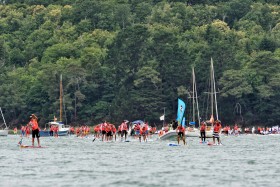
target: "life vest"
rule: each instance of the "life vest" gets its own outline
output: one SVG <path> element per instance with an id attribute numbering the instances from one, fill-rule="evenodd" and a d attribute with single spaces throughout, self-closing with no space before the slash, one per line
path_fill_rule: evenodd
<path id="1" fill-rule="evenodd" d="M 126 132 L 127 130 L 127 124 L 126 123 L 122 123 L 121 126 L 121 131 L 125 130 Z"/>
<path id="2" fill-rule="evenodd" d="M 200 127 L 200 131 L 204 132 L 205 130 L 205 125 L 204 124 Z"/>
<path id="3" fill-rule="evenodd" d="M 185 128 L 181 126 L 180 128 L 179 126 L 177 127 L 179 132 L 184 132 L 185 130 Z"/>
<path id="4" fill-rule="evenodd" d="M 220 128 L 220 124 L 215 124 L 214 128 L 214 132 L 219 132 Z"/>
<path id="5" fill-rule="evenodd" d="M 30 123 L 32 126 L 32 130 L 34 130 L 38 129 L 38 123 L 36 119 L 31 119 Z"/>
<path id="6" fill-rule="evenodd" d="M 111 127 L 108 125 L 106 125 L 105 130 L 107 133 L 111 131 Z"/>
<path id="7" fill-rule="evenodd" d="M 140 125 L 137 124 L 135 127 L 135 130 L 140 130 Z"/>
<path id="8" fill-rule="evenodd" d="M 113 124 L 112 129 L 113 133 L 116 133 L 116 128 Z"/>
<path id="9" fill-rule="evenodd" d="M 144 125 L 142 128 L 143 134 L 147 129 Z"/>
<path id="10" fill-rule="evenodd" d="M 100 130 L 103 131 L 105 130 L 105 124 L 103 122 L 100 126 Z"/>

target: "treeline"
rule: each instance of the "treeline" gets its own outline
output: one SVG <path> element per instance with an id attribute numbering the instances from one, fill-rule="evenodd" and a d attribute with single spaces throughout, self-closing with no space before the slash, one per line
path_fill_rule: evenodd
<path id="1" fill-rule="evenodd" d="M 37 113 L 41 125 L 54 117 L 59 117 L 59 84 L 60 74 L 63 78 L 64 107 L 64 121 L 71 123 L 85 123 L 90 125 L 98 123 L 103 120 L 119 123 L 124 119 L 132 120 L 141 119 L 154 124 L 162 124 L 159 120 L 165 107 L 167 122 L 176 118 L 177 104 L 178 97 L 188 103 L 186 117 L 190 120 L 192 106 L 189 97 L 192 93 L 192 67 L 195 68 L 200 110 L 202 119 L 210 119 L 208 90 L 210 59 L 213 58 L 215 70 L 219 113 L 222 124 L 232 124 L 236 122 L 242 125 L 274 125 L 280 123 L 280 48 L 280 6 L 278 0 L 180 0 L 174 1 L 148 0 L 7 0 L 1 0 L 0 8 L 0 105 L 3 109 L 7 121 L 11 126 L 26 123 L 31 113 Z"/>

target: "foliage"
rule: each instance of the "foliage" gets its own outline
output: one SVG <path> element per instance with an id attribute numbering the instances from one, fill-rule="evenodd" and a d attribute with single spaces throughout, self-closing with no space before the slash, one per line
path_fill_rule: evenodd
<path id="1" fill-rule="evenodd" d="M 39 116 L 41 125 L 59 114 L 59 84 L 60 74 L 63 78 L 63 95 L 64 121 L 77 124 L 85 123 L 93 125 L 105 120 L 118 124 L 124 119 L 132 121 L 138 119 L 146 120 L 153 124 L 163 124 L 158 120 L 166 107 L 166 121 L 172 121 L 176 116 L 178 96 L 189 103 L 189 96 L 192 90 L 191 75 L 191 67 L 195 68 L 201 114 L 207 112 L 208 88 L 210 61 L 213 57 L 214 63 L 220 115 L 223 123 L 231 124 L 237 122 L 247 125 L 277 125 L 280 121 L 279 101 L 280 97 L 280 6 L 278 0 L 182 0 L 173 1 L 145 0 L 38 0 L 7 0 L 0 3 L 0 104 L 10 125 L 19 125 L 27 122 L 30 113 L 35 113 Z M 236 112 L 236 105 L 242 109 L 242 114 Z M 210 116 L 202 115 L 204 120 Z M 187 105 L 187 111 L 192 106 Z"/>

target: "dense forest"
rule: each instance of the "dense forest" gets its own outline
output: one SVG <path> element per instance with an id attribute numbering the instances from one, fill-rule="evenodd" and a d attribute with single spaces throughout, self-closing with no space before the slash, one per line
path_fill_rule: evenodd
<path id="1" fill-rule="evenodd" d="M 0 0 L 0 106 L 10 127 L 26 123 L 30 114 L 34 113 L 39 117 L 41 125 L 59 115 L 59 88 L 60 74 L 63 78 L 63 98 L 64 120 L 69 124 L 84 124 L 93 125 L 105 120 L 118 124 L 124 119 L 131 120 L 141 119 L 153 124 L 163 124 L 159 119 L 165 110 L 167 123 L 176 118 L 177 106 L 177 99 L 181 97 L 187 104 L 186 117 L 189 121 L 192 108 L 190 96 L 192 92 L 192 66 L 195 70 L 200 113 L 202 119 L 210 119 L 210 114 L 208 97 L 211 57 L 214 63 L 219 115 L 223 124 L 231 124 L 238 123 L 243 126 L 258 125 L 269 126 L 280 124 L 280 0 L 82 0 Z"/>

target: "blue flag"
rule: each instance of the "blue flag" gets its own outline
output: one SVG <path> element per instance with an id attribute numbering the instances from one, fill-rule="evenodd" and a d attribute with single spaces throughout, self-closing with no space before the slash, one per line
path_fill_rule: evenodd
<path id="1" fill-rule="evenodd" d="M 176 119 L 178 122 L 178 124 L 182 124 L 182 120 L 184 113 L 186 105 L 185 104 L 182 100 L 178 98 L 178 104 L 177 119 Z"/>
<path id="2" fill-rule="evenodd" d="M 185 129 L 186 124 L 185 126 L 185 117 L 183 117 L 182 125 Z"/>

